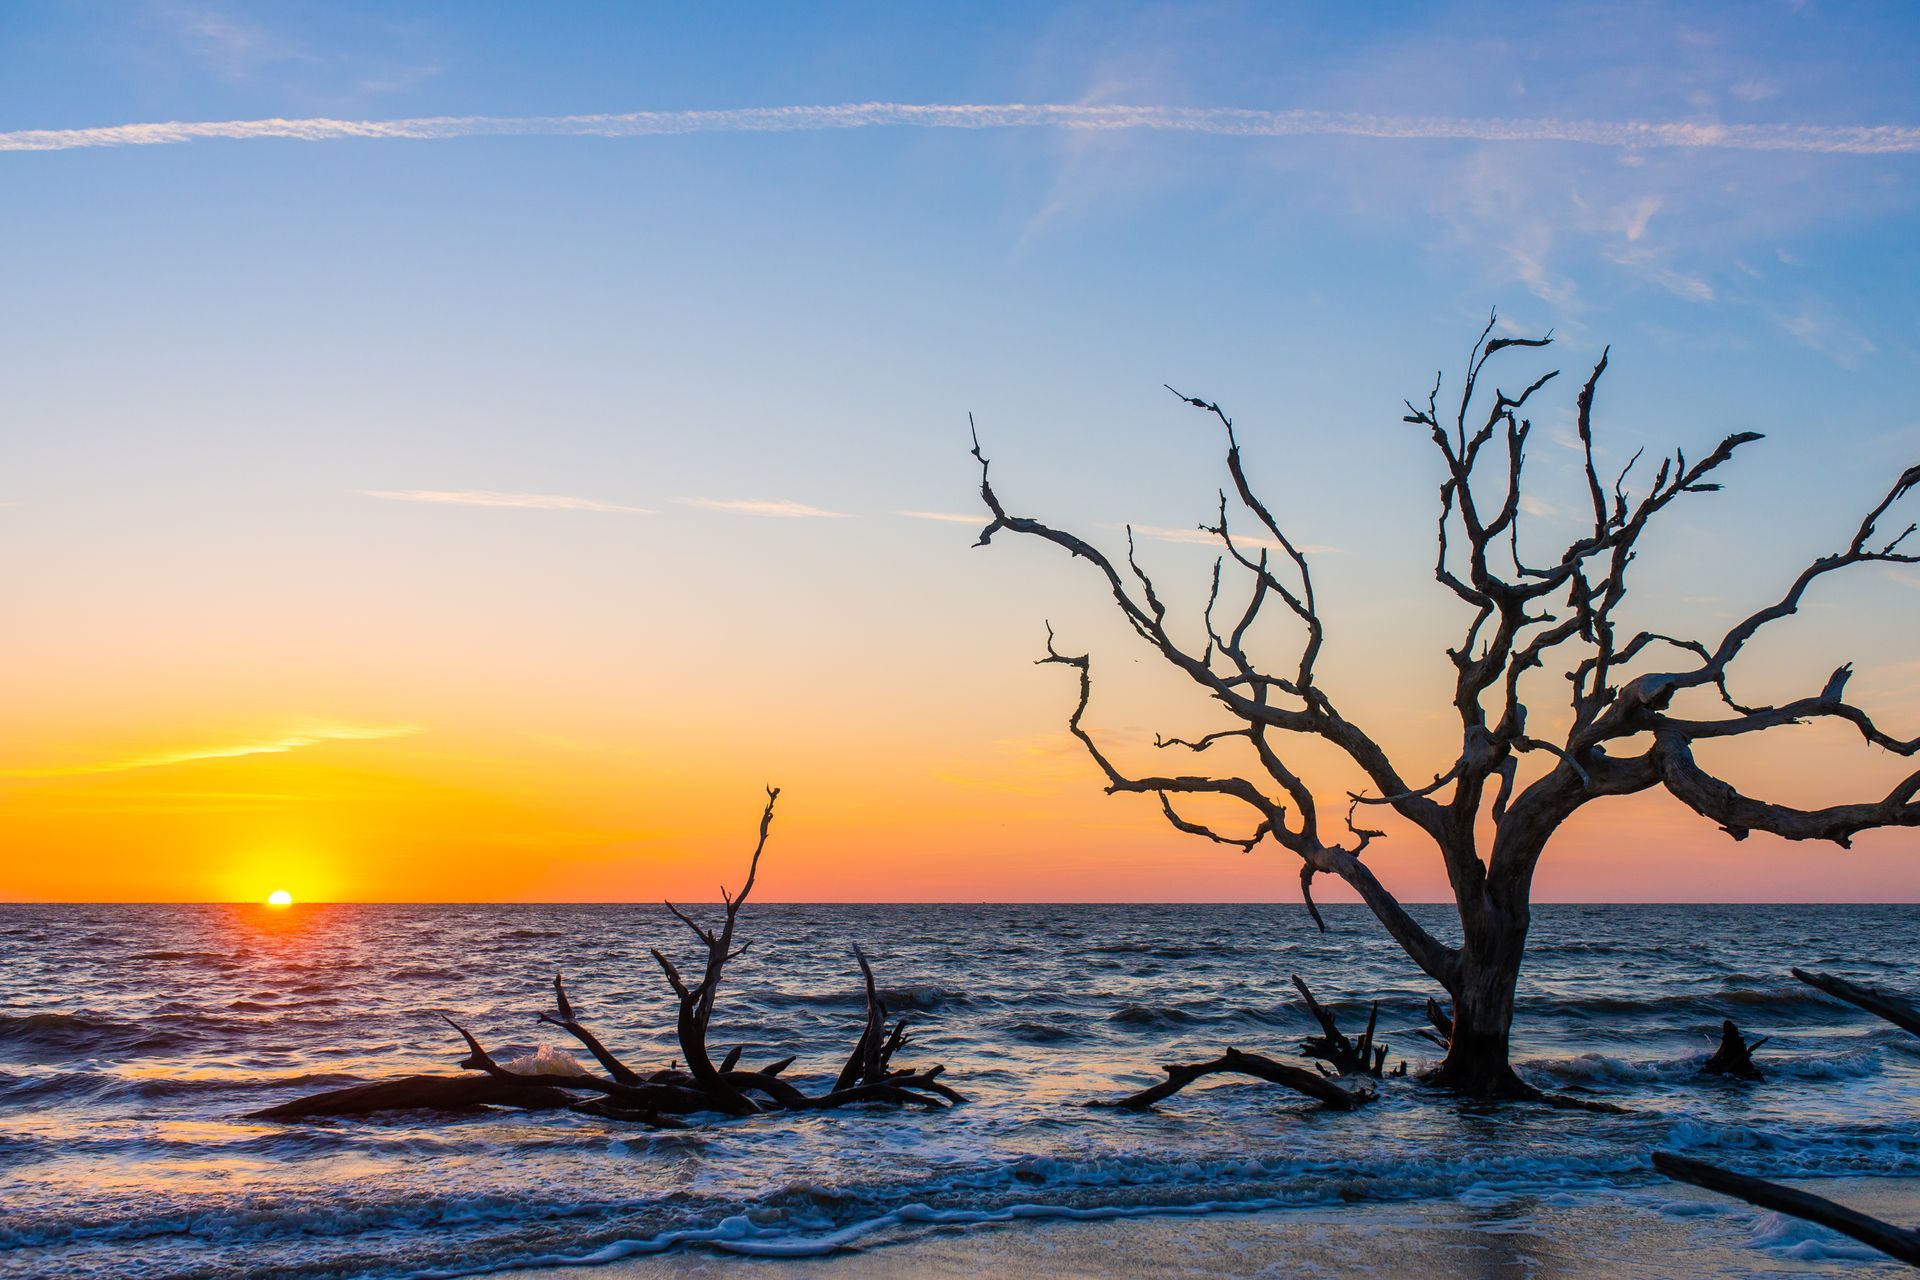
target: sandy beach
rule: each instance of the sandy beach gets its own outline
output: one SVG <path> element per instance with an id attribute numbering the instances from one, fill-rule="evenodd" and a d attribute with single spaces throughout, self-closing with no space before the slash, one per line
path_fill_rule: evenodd
<path id="1" fill-rule="evenodd" d="M 1828 1232 L 1678 1185 L 1615 1197 L 1589 1195 L 1392 1205 L 1378 1204 L 1196 1217 L 1150 1216 L 1088 1221 L 1029 1219 L 961 1228 L 933 1226 L 904 1230 L 882 1243 L 813 1259 L 770 1259 L 685 1251 L 512 1273 L 536 1280 L 788 1280 L 899 1280 L 906 1277 L 1043 1276 L 1050 1280 L 1146 1280 L 1151 1277 L 1472 1277 L 1476 1280 L 1619 1280 L 1624 1277 L 1889 1277 L 1908 1274 L 1898 1263 Z M 1857 1178 L 1808 1181 L 1797 1185 L 1895 1222 L 1920 1222 L 1920 1178 Z"/>

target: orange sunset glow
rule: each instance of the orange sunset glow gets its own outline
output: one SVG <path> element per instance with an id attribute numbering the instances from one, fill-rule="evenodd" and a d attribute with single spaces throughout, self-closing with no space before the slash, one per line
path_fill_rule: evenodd
<path id="1" fill-rule="evenodd" d="M 1216 0 L 476 4 L 434 0 L 0 0 L 0 1279 L 520 1276 L 535 1280 L 867 1280 L 1313 1276 L 1867 1280 L 1920 1260 L 1920 107 L 1920 6 L 1871 0 L 1305 5 Z"/>

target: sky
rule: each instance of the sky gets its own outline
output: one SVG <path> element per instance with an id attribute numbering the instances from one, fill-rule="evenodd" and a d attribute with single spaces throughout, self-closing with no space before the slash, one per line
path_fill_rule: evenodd
<path id="1" fill-rule="evenodd" d="M 790 5 L 220 4 L 161 0 L 112 6 L 17 2 L 0 22 L 0 900 L 534 900 L 709 900 L 739 873 L 767 783 L 785 788 L 759 895 L 770 900 L 1290 900 L 1292 855 L 1222 849 L 1167 829 L 1151 799 L 1112 797 L 1064 728 L 1074 689 L 1061 669 L 1036 666 L 1047 624 L 1096 663 L 1093 724 L 1132 765 L 1151 761 L 1153 736 L 1220 726 L 1116 621 L 1084 564 L 1004 536 L 982 550 L 971 413 L 1007 505 L 1119 547 L 1127 521 L 1179 608 L 1196 613 L 1211 554 L 1191 539 L 1223 479 L 1220 440 L 1162 384 L 1220 401 L 1239 421 L 1249 469 L 1313 559 L 1328 618 L 1327 682 L 1416 777 L 1451 762 L 1444 650 L 1466 621 L 1430 575 L 1437 461 L 1400 406 L 1458 368 L 1493 307 L 1506 333 L 1555 333 L 1550 352 L 1514 354 L 1512 379 L 1611 357 L 1598 412 L 1602 463 L 1755 429 L 1769 436 L 1647 541 L 1630 612 L 1658 629 L 1715 635 L 1840 541 L 1920 448 L 1920 16 L 1903 4 L 1578 5 L 1523 21 L 1497 5 Z M 1542 900 L 1920 900 L 1920 835 L 1873 832 L 1851 850 L 1729 838 L 1665 798 L 1596 803 L 1556 837 L 1536 886 Z M 1748 699 L 1802 697 L 1851 660 L 1853 695 L 1898 735 L 1920 731 L 1920 574 L 1873 568 L 1823 587 L 1737 674 Z M 1827 728 L 1797 727 L 1725 757 L 1743 789 L 1804 805 L 1879 796 L 1902 762 Z M 1570 389 L 1540 405 L 1530 507 L 1543 541 L 1578 535 Z M 1368 859 L 1410 901 L 1447 894 L 1432 848 L 1396 831 Z M 1314 784 L 1335 797 L 1354 781 L 1315 763 Z"/>

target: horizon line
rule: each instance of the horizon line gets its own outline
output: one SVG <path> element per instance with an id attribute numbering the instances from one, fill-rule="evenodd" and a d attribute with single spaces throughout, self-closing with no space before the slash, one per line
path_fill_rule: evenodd
<path id="1" fill-rule="evenodd" d="M 1920 154 L 1920 125 L 1849 125 L 1429 116 L 1291 109 L 1040 103 L 961 104 L 866 102 L 858 103 L 542 116 L 441 115 L 379 120 L 348 120 L 328 117 L 146 122 L 91 127 L 0 131 L 0 151 L 38 152 L 187 143 L 202 140 L 429 140 L 484 136 L 563 136 L 611 138 L 697 134 L 814 132 L 885 127 L 968 129 L 1061 129 L 1099 132 L 1156 131 L 1231 137 L 1357 137 L 1387 140 L 1569 143 L 1618 149 L 1703 149 L 1855 155 Z"/>
<path id="2" fill-rule="evenodd" d="M 893 900 L 865 899 L 777 899 L 751 902 L 747 906 L 856 906 L 891 907 L 954 906 L 1004 907 L 1013 906 L 1056 907 L 1194 907 L 1301 906 L 1297 899 L 1249 900 L 1172 900 L 952 899 Z M 451 900 L 344 900 L 298 899 L 286 906 L 272 908 L 280 911 L 308 906 L 553 907 L 590 906 L 659 906 L 668 901 L 691 907 L 724 906 L 723 900 L 667 899 L 636 899 L 455 901 Z M 1920 906 L 1920 899 L 1874 900 L 1729 900 L 1721 899 L 1631 900 L 1545 900 L 1534 900 L 1533 906 L 1612 907 L 1752 906 Z M 217 906 L 268 907 L 262 898 L 200 899 L 0 900 L 0 909 L 16 907 L 171 906 Z M 1406 906 L 1455 907 L 1452 899 L 1402 900 Z M 1320 902 L 1321 910 L 1347 908 L 1371 911 L 1365 902 Z"/>

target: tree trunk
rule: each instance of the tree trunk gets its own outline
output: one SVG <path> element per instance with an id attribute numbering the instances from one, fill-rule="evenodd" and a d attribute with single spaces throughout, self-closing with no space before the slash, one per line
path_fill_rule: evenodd
<path id="1" fill-rule="evenodd" d="M 1529 922 L 1524 903 L 1517 910 L 1501 911 L 1486 909 L 1472 914 L 1466 930 L 1452 1012 L 1452 1027 L 1446 1058 L 1431 1080 L 1473 1097 L 1532 1098 L 1539 1093 L 1520 1079 L 1512 1069 L 1508 1053 L 1516 987 L 1522 962 Z"/>

